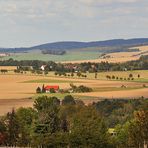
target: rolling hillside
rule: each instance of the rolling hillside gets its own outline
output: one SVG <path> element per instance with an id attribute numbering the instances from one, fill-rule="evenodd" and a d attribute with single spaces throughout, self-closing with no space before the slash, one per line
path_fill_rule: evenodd
<path id="1" fill-rule="evenodd" d="M 128 40 L 122 39 L 118 39 L 102 41 L 88 42 L 72 42 L 68 41 L 62 42 L 49 43 L 40 45 L 27 48 L 23 47 L 17 48 L 0 48 L 0 52 L 26 52 L 32 50 L 46 50 L 50 49 L 55 50 L 74 50 L 84 48 L 101 47 L 116 47 L 120 46 L 128 47 L 144 45 L 148 45 L 148 38 L 137 38 L 135 39 L 126 39 Z"/>
<path id="2" fill-rule="evenodd" d="M 148 44 L 148 38 L 140 38 L 138 39 L 130 39 L 126 40 L 122 39 L 117 39 L 104 41 L 88 42 L 61 42 L 49 43 L 37 46 L 31 47 L 31 49 L 56 49 L 54 50 L 59 49 L 69 49 L 67 50 L 74 49 L 86 48 L 91 47 L 106 47 L 123 46 L 128 46 Z"/>

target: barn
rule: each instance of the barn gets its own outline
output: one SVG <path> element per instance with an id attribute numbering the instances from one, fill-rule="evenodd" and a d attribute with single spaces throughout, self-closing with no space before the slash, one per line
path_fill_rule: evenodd
<path id="1" fill-rule="evenodd" d="M 46 93 L 50 92 L 51 88 L 52 89 L 56 92 L 60 91 L 59 90 L 59 86 L 58 85 L 50 86 L 52 85 L 48 85 L 44 87 L 44 88 L 46 92 Z"/>

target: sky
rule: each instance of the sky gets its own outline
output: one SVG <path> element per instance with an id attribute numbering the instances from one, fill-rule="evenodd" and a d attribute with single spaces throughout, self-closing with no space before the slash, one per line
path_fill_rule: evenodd
<path id="1" fill-rule="evenodd" d="M 112 39 L 122 38 L 126 39 L 131 38 L 144 38 L 148 37 L 148 0 L 0 0 L 0 47 L 28 47 L 45 43 L 60 41 L 98 41 Z"/>

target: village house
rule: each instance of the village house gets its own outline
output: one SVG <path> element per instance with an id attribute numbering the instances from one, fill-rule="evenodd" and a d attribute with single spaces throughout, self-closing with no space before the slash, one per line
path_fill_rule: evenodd
<path id="1" fill-rule="evenodd" d="M 52 86 L 48 85 L 44 87 L 46 93 L 49 93 L 52 88 L 55 92 L 57 92 L 59 91 L 59 86 L 57 85 Z"/>
<path id="2" fill-rule="evenodd" d="M 46 65 L 43 65 L 39 68 L 43 71 L 45 71 L 45 69 Z"/>
<path id="3" fill-rule="evenodd" d="M 0 57 L 5 57 L 10 55 L 7 53 L 0 53 Z"/>

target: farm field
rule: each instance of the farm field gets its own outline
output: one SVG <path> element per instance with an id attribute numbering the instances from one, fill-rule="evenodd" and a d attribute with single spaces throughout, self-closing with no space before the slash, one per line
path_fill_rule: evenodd
<path id="1" fill-rule="evenodd" d="M 6 60 L 12 58 L 15 60 L 35 60 L 39 59 L 45 61 L 51 61 L 67 63 L 73 63 L 90 62 L 97 62 L 95 63 L 102 62 L 107 62 L 116 63 L 130 61 L 139 59 L 141 55 L 147 55 L 148 53 L 148 46 L 140 46 L 138 47 L 134 47 L 130 49 L 134 49 L 136 48 L 140 50 L 137 52 L 120 52 L 110 53 L 106 54 L 107 58 L 100 58 L 101 53 L 102 54 L 99 50 L 102 48 L 90 49 L 92 48 L 88 49 L 87 48 L 74 51 L 67 51 L 67 53 L 63 55 L 54 55 L 42 54 L 41 51 L 37 50 L 28 52 L 29 53 L 16 53 L 9 56 L 4 57 L 1 59 Z"/>
<path id="2" fill-rule="evenodd" d="M 36 89 L 39 85 L 41 88 L 43 84 L 46 85 L 59 85 L 61 89 L 66 89 L 70 87 L 68 84 L 73 83 L 78 86 L 80 85 L 84 85 L 93 88 L 93 92 L 87 93 L 73 93 L 74 97 L 82 99 L 86 104 L 99 100 L 106 98 L 110 99 L 115 98 L 124 98 L 126 99 L 131 98 L 148 97 L 148 87 L 144 88 L 143 85 L 144 83 L 147 87 L 148 71 L 131 71 L 129 72 L 116 72 L 98 73 L 98 79 L 94 79 L 94 74 L 88 74 L 87 78 L 79 78 L 75 76 L 73 78 L 59 77 L 57 76 L 55 77 L 53 72 L 48 74 L 47 76 L 40 75 L 22 74 L 24 75 L 20 74 L 17 75 L 11 72 L 10 74 L 0 74 L 0 84 L 1 82 L 0 89 L 0 115 L 7 112 L 8 111 L 13 107 L 17 108 L 23 106 L 32 106 L 33 102 L 33 99 L 38 96 L 36 93 Z M 129 75 L 131 72 L 135 78 L 135 82 L 133 81 L 124 81 L 106 80 L 105 76 L 108 74 L 109 75 L 119 75 L 123 77 L 125 77 Z M 68 94 L 62 94 L 57 93 L 53 95 L 61 99 Z M 140 75 L 139 81 L 136 81 L 137 74 L 141 74 Z M 46 94 L 49 96 L 54 96 L 52 95 L 54 94 Z M 123 85 L 127 87 L 124 88 L 120 87 Z M 145 80 L 146 81 L 141 81 L 141 80 Z"/>
<path id="3" fill-rule="evenodd" d="M 12 71 L 18 68 L 15 66 L 0 66 L 0 70 L 5 69 L 9 70 L 7 71 Z"/>
<path id="4" fill-rule="evenodd" d="M 72 61 L 66 61 L 63 63 L 70 63 L 68 62 L 74 63 L 90 62 L 98 63 L 101 62 L 117 63 L 120 63 L 130 61 L 138 60 L 140 57 L 140 56 L 144 55 L 148 55 L 148 46 L 137 46 L 139 47 L 134 47 L 130 49 L 134 49 L 136 48 L 140 50 L 137 52 L 119 52 L 106 54 L 106 56 L 109 56 L 109 58 L 105 58 L 101 59 L 103 58 L 95 59 L 85 60 L 81 59 L 83 60 L 74 61 L 70 60 Z"/>
<path id="5" fill-rule="evenodd" d="M 130 74 L 132 74 L 134 79 L 134 80 L 131 81 L 134 82 L 132 81 L 137 82 L 139 82 L 148 83 L 148 70 L 136 70 L 132 71 L 118 71 L 102 72 L 98 72 L 97 75 L 97 79 L 100 80 L 106 80 L 106 76 L 108 75 L 110 76 L 114 76 L 120 78 L 121 76 L 124 80 L 124 78 L 128 78 Z M 79 78 L 76 74 L 76 72 L 73 77 L 70 78 L 76 79 L 96 79 L 95 77 L 95 73 L 81 73 L 88 76 L 86 77 L 88 78 L 83 78 L 81 77 Z M 47 76 L 54 77 L 59 77 L 59 76 L 55 76 L 55 73 L 53 72 L 49 72 Z M 138 75 L 140 75 L 140 78 L 138 78 Z M 60 76 L 62 77 L 63 77 L 65 76 Z M 70 74 L 69 72 L 68 74 Z"/>
<path id="6" fill-rule="evenodd" d="M 67 51 L 67 53 L 63 55 L 54 55 L 42 54 L 41 51 L 31 51 L 27 53 L 17 53 L 10 56 L 4 57 L 2 58 L 5 60 L 10 59 L 8 58 L 13 58 L 15 60 L 35 60 L 39 59 L 45 61 L 53 61 L 58 62 L 65 61 L 69 61 L 73 60 L 71 61 L 83 60 L 98 59 L 101 53 L 100 53 L 97 51 Z"/>

